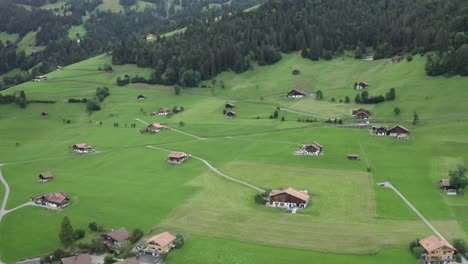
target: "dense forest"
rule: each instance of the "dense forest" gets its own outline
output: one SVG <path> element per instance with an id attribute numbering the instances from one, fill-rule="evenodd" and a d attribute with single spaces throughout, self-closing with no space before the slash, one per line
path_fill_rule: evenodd
<path id="1" fill-rule="evenodd" d="M 152 67 L 156 70 L 150 82 L 165 84 L 183 83 L 184 78 L 187 74 L 195 78 L 208 79 L 225 70 L 241 72 L 250 68 L 253 63 L 270 64 L 278 61 L 283 53 L 298 51 L 306 58 L 317 60 L 321 58 L 330 59 L 346 50 L 355 51 L 356 59 L 364 56 L 369 47 L 375 51 L 375 60 L 402 53 L 424 53 L 435 52 L 428 56 L 428 65 L 436 64 L 437 72 L 427 71 L 432 75 L 450 72 L 468 75 L 468 50 L 466 32 L 468 28 L 468 0 L 435 1 L 415 0 L 270 0 L 253 12 L 225 13 L 221 17 L 212 16 L 205 20 L 194 23 L 186 30 L 185 34 L 148 44 L 139 38 L 130 38 L 117 44 L 113 51 L 113 62 L 117 64 L 135 63 L 143 67 Z M 438 67 L 441 60 L 446 67 Z"/>
<path id="2" fill-rule="evenodd" d="M 144 39 L 144 35 L 149 32 L 159 34 L 189 25 L 204 15 L 217 16 L 223 12 L 231 12 L 244 5 L 225 6 L 221 9 L 206 9 L 207 4 L 220 2 L 220 0 L 199 0 L 195 1 L 177 0 L 147 0 L 151 2 L 159 3 L 158 8 L 146 8 L 143 12 L 138 12 L 132 9 L 126 9 L 125 12 L 116 13 L 100 11 L 96 8 L 103 0 L 69 0 L 61 9 L 63 15 L 56 14 L 53 10 L 44 10 L 36 7 L 55 1 L 18 0 L 12 1 L 0 0 L 0 31 L 19 35 L 18 41 L 29 32 L 37 32 L 35 39 L 36 45 L 44 45 L 45 49 L 28 55 L 18 51 L 17 43 L 7 42 L 0 42 L 0 75 L 18 67 L 23 71 L 13 76 L 3 77 L 0 81 L 0 89 L 29 80 L 34 75 L 43 74 L 55 69 L 57 65 L 66 65 L 80 61 L 100 53 L 109 52 L 114 48 L 115 43 L 128 38 Z M 69 38 L 68 32 L 71 27 L 82 24 L 86 30 L 86 36 L 80 36 L 80 42 Z M 160 8 L 160 6 L 166 7 L 174 3 L 180 6 L 172 16 L 166 13 L 166 8 Z M 255 4 L 259 0 L 233 0 L 232 3 L 241 2 Z M 33 8 L 25 8 L 16 4 L 29 4 Z M 83 22 L 83 16 L 88 14 L 87 20 Z"/>

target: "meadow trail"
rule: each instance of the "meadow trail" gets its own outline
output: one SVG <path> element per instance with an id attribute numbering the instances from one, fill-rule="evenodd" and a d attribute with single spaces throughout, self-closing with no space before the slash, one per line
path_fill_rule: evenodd
<path id="1" fill-rule="evenodd" d="M 201 161 L 206 165 L 214 172 L 222 177 L 234 182 L 241 184 L 256 190 L 263 193 L 265 192 L 265 190 L 258 187 L 249 183 L 245 182 L 229 176 L 223 173 L 213 166 L 207 161 L 206 160 L 196 156 L 191 155 L 190 157 Z M 167 149 L 151 146 L 145 146 L 148 148 L 155 149 L 163 151 L 169 152 L 172 151 Z"/>
<path id="2" fill-rule="evenodd" d="M 6 181 L 3 177 L 1 170 L 1 166 L 4 164 L 1 164 L 0 167 L 0 180 L 5 187 L 5 194 L 3 199 L 2 204 L 0 208 L 0 223 L 3 217 L 3 216 L 7 214 L 7 211 L 5 211 L 6 204 L 9 196 L 10 190 L 10 189 Z"/>

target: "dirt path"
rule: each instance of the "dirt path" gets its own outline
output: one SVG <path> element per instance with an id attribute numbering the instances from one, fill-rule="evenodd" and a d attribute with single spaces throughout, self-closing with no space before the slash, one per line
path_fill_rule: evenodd
<path id="1" fill-rule="evenodd" d="M 183 134 L 196 138 L 202 140 L 206 140 L 206 138 L 204 138 L 188 133 L 171 127 L 167 126 L 166 127 L 170 128 L 170 129 Z M 149 123 L 145 121 L 138 118 L 135 119 L 135 120 L 145 124 L 148 125 L 149 125 Z"/>
<path id="2" fill-rule="evenodd" d="M 190 156 L 193 158 L 201 161 L 206 165 L 214 172 L 222 177 L 234 182 L 241 184 L 254 189 L 260 192 L 264 193 L 266 191 L 265 190 L 258 187 L 249 183 L 245 182 L 229 176 L 223 173 L 213 166 L 207 161 L 206 160 L 196 156 Z M 146 146 L 149 148 L 170 152 L 171 150 L 161 148 L 152 146 Z"/>
<path id="3" fill-rule="evenodd" d="M 3 199 L 2 204 L 0 208 L 0 224 L 4 214 L 5 216 L 8 212 L 5 209 L 8 198 L 9 197 L 10 189 L 6 181 L 3 177 L 1 170 L 1 166 L 4 164 L 0 164 L 0 181 L 1 181 L 5 188 L 5 194 Z"/>

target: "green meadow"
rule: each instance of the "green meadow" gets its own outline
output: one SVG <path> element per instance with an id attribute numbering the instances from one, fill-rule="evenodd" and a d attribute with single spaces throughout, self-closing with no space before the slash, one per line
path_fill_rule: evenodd
<path id="1" fill-rule="evenodd" d="M 468 109 L 464 104 L 468 79 L 460 77 L 427 77 L 424 72 L 424 57 L 417 57 L 411 62 L 387 64 L 382 61 L 360 61 L 346 57 L 314 62 L 289 54 L 276 64 L 269 66 L 256 66 L 250 71 L 240 74 L 225 72 L 216 77 L 216 81 L 203 81 L 204 88 L 185 89 L 176 97 L 173 87 L 142 84 L 132 84 L 122 87 L 114 85 L 117 76 L 150 76 L 151 70 L 129 65 L 114 65 L 111 73 L 96 70 L 112 60 L 109 55 L 101 55 L 48 74 L 48 81 L 25 83 L 6 90 L 2 94 L 25 91 L 29 100 L 56 100 L 54 104 L 31 103 L 25 110 L 13 105 L 0 105 L 0 159 L 2 172 L 11 189 L 6 210 L 27 203 L 31 196 L 62 190 L 72 199 L 69 207 L 55 212 L 35 207 L 24 207 L 7 214 L 0 223 L 0 257 L 6 263 L 49 253 L 61 246 L 58 237 L 60 221 L 68 215 L 74 227 L 86 229 L 89 222 L 96 221 L 109 229 L 123 227 L 129 229 L 140 228 L 149 233 L 153 228 L 179 231 L 187 237 L 186 246 L 169 254 L 167 263 L 281 263 L 285 261 L 329 263 L 417 263 L 407 248 L 409 242 L 433 233 L 393 191 L 375 185 L 382 181 L 390 181 L 448 239 L 468 238 L 468 200 L 466 196 L 448 197 L 439 192 L 438 183 L 456 164 L 465 163 L 468 158 Z M 220 177 L 194 157 L 178 167 L 164 162 L 168 153 L 147 146 L 183 151 L 204 159 L 227 175 L 266 189 L 291 187 L 310 191 L 311 206 L 295 214 L 255 203 L 256 190 Z M 371 136 L 368 130 L 340 128 L 323 122 L 329 118 L 341 118 L 347 124 L 351 123 L 350 110 L 359 107 L 369 108 L 376 120 L 398 122 L 411 130 L 411 139 L 402 141 L 393 138 Z M 370 82 L 368 90 L 371 95 L 385 94 L 390 88 L 396 88 L 396 101 L 364 106 L 354 104 L 353 82 Z M 94 98 L 96 87 L 107 86 L 112 94 L 101 103 L 101 111 L 88 114 L 84 103 L 67 103 L 68 98 Z M 319 156 L 296 156 L 292 153 L 299 145 L 316 141 L 324 146 L 326 152 Z M 325 98 L 320 102 L 312 96 L 302 99 L 286 99 L 285 94 L 293 88 L 314 92 L 322 90 Z M 153 134 L 141 134 L 146 122 L 158 122 L 176 129 Z M 96 153 L 85 155 L 73 154 L 70 147 L 77 143 L 88 143 L 97 149 Z M 150 115 L 161 107 L 183 106 L 185 111 L 168 117 Z M 235 104 L 236 118 L 228 119 L 222 114 L 227 101 Z M 37 183 L 37 174 L 50 170 L 56 178 L 48 183 Z M 411 125 L 414 110 L 418 112 L 422 124 Z M 348 161 L 346 154 L 360 154 L 360 161 Z M 269 119 L 278 106 L 279 119 Z M 296 122 L 307 118 L 316 118 L 318 122 Z M 338 102 L 348 95 L 353 103 Z M 394 106 L 402 109 L 398 117 L 393 112 Z M 50 113 L 48 118 L 39 117 L 42 111 Z M 147 100 L 137 101 L 137 95 L 145 95 Z M 3 200 L 4 187 L 0 184 L 0 196 Z M 302 71 L 298 76 L 290 73 L 295 69 Z"/>

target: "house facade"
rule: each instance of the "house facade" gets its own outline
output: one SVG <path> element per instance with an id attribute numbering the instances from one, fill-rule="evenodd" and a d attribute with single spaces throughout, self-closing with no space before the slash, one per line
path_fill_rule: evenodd
<path id="1" fill-rule="evenodd" d="M 146 127 L 145 130 L 147 132 L 153 133 L 157 133 L 164 129 L 167 129 L 167 127 L 159 124 L 160 123 L 152 123 Z"/>
<path id="2" fill-rule="evenodd" d="M 372 131 L 374 135 L 385 136 L 386 136 L 388 132 L 388 128 L 386 127 L 372 127 Z"/>
<path id="3" fill-rule="evenodd" d="M 39 75 L 41 76 L 35 76 L 33 79 L 33 81 L 43 81 L 47 80 L 47 76 L 43 75 Z"/>
<path id="4" fill-rule="evenodd" d="M 94 148 L 91 146 L 87 144 L 83 143 L 79 144 L 76 144 L 72 146 L 74 152 L 78 153 L 83 154 L 94 152 Z"/>
<path id="5" fill-rule="evenodd" d="M 168 156 L 168 160 L 167 161 L 172 164 L 180 164 L 189 158 L 190 155 L 187 154 L 183 152 L 177 152 L 171 151 Z"/>
<path id="6" fill-rule="evenodd" d="M 42 172 L 44 173 L 39 174 L 38 178 L 39 182 L 46 182 L 52 180 L 54 178 L 52 173 L 50 172 Z"/>
<path id="7" fill-rule="evenodd" d="M 357 119 L 369 119 L 371 117 L 371 113 L 368 110 L 360 108 L 361 109 L 353 109 L 351 114 Z"/>
<path id="8" fill-rule="evenodd" d="M 104 243 L 110 246 L 113 245 L 121 245 L 126 241 L 132 237 L 132 233 L 131 233 L 127 230 L 124 228 L 118 228 L 120 229 L 113 230 L 110 232 L 103 234 L 102 237 L 104 241 Z"/>
<path id="9" fill-rule="evenodd" d="M 422 256 L 423 260 L 428 264 L 444 263 L 448 263 L 454 260 L 454 256 L 456 253 L 456 249 L 448 242 L 438 237 L 434 236 L 431 236 L 426 238 L 419 241 L 420 246 L 424 248 L 425 252 Z"/>
<path id="10" fill-rule="evenodd" d="M 162 233 L 157 235 L 150 238 L 146 241 L 147 247 L 146 245 L 146 250 L 151 251 L 159 252 L 160 253 L 164 253 L 170 251 L 174 246 L 174 241 L 176 240 L 176 236 L 168 232 L 164 232 Z"/>
<path id="11" fill-rule="evenodd" d="M 267 205 L 272 207 L 289 208 L 297 208 L 301 209 L 306 207 L 309 201 L 310 197 L 306 191 L 299 191 L 291 187 L 280 190 L 272 190 L 269 195 Z"/>
<path id="12" fill-rule="evenodd" d="M 230 111 L 226 113 L 226 116 L 231 119 L 235 118 L 237 114 L 235 113 L 237 112 L 231 111 Z"/>
<path id="13" fill-rule="evenodd" d="M 301 146 L 301 148 L 295 151 L 295 154 L 298 155 L 318 155 L 322 154 L 324 149 L 323 146 L 316 142 L 314 142 L 310 144 L 305 144 Z"/>
<path id="14" fill-rule="evenodd" d="M 292 90 L 287 93 L 287 97 L 290 98 L 302 98 L 308 96 L 309 94 L 305 92 L 294 89 Z"/>
<path id="15" fill-rule="evenodd" d="M 161 115 L 165 116 L 170 114 L 171 112 L 171 110 L 167 108 L 161 108 L 159 109 L 157 114 L 160 115 Z"/>
<path id="16" fill-rule="evenodd" d="M 55 208 L 63 208 L 69 205 L 70 200 L 69 199 L 64 192 L 53 192 L 55 193 L 50 193 L 39 196 L 33 197 L 31 199 L 33 202 L 39 205 L 47 206 Z"/>
<path id="17" fill-rule="evenodd" d="M 359 155 L 357 154 L 348 154 L 347 157 L 348 160 L 359 160 Z"/>

